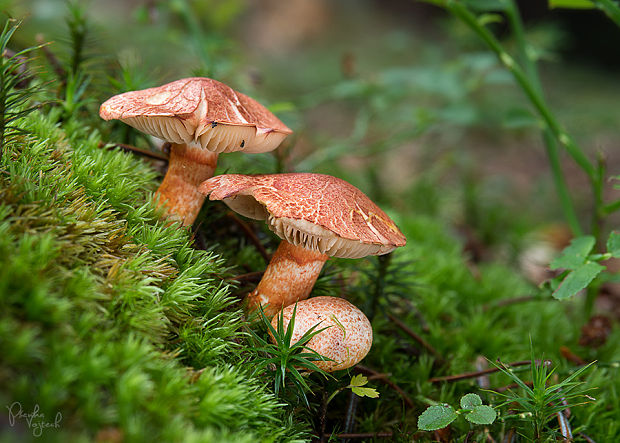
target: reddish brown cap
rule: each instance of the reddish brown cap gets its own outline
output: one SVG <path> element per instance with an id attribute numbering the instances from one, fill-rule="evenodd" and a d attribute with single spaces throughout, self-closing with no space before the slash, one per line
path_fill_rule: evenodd
<path id="1" fill-rule="evenodd" d="M 338 178 L 321 174 L 294 173 L 290 174 L 252 175 L 229 174 L 213 177 L 202 184 L 198 191 L 210 196 L 210 200 L 223 200 L 230 208 L 247 217 L 257 219 L 266 219 L 271 230 L 288 242 L 332 256 L 347 258 L 358 258 L 370 255 L 381 255 L 406 244 L 406 239 L 390 218 L 357 188 Z"/>
<path id="2" fill-rule="evenodd" d="M 100 117 L 106 120 L 117 119 L 146 133 L 173 143 L 202 147 L 214 152 L 229 152 L 242 150 L 249 153 L 266 152 L 275 149 L 284 138 L 293 132 L 263 106 L 251 98 L 232 89 L 223 83 L 207 78 L 196 77 L 178 80 L 158 87 L 128 92 L 114 96 L 100 106 Z"/>

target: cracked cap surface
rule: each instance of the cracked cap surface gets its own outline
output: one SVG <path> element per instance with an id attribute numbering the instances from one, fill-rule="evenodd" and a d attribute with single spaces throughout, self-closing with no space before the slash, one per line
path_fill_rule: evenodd
<path id="1" fill-rule="evenodd" d="M 107 100 L 100 106 L 100 117 L 106 120 L 117 119 L 146 133 L 174 143 L 184 143 L 217 152 L 229 152 L 241 150 L 250 153 L 266 152 L 275 149 L 284 138 L 293 132 L 260 103 L 220 82 L 207 78 L 196 77 L 178 80 L 159 87 L 119 94 Z"/>
<path id="2" fill-rule="evenodd" d="M 406 239 L 391 219 L 364 194 L 358 189 L 341 179 L 323 174 L 294 173 L 290 174 L 250 175 L 230 174 L 213 177 L 202 184 L 198 189 L 212 200 L 223 200 L 230 208 L 247 217 L 261 220 L 266 219 L 270 229 L 288 242 L 332 256 L 347 258 L 358 258 L 370 255 L 382 255 L 406 244 Z"/>

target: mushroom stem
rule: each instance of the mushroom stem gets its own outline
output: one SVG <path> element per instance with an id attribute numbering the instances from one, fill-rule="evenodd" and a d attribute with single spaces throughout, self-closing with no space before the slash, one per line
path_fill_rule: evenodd
<path id="1" fill-rule="evenodd" d="M 184 144 L 172 144 L 170 149 L 169 166 L 163 181 L 157 191 L 159 198 L 159 205 L 164 205 L 171 219 L 182 221 L 184 227 L 193 224 L 204 202 L 205 196 L 198 191 L 198 186 L 204 181 L 213 176 L 217 164 L 218 154 L 201 148 L 191 147 Z"/>
<path id="2" fill-rule="evenodd" d="M 274 254 L 261 280 L 255 290 L 248 295 L 249 307 L 253 310 L 262 305 L 266 316 L 273 316 L 281 309 L 298 301 L 306 299 L 309 295 L 318 277 L 325 262 L 329 257 L 324 254 L 307 249 L 301 246 L 297 246 L 283 240 Z"/>

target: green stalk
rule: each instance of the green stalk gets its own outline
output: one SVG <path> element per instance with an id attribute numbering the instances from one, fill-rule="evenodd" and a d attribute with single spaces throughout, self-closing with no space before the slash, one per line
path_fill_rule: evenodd
<path id="1" fill-rule="evenodd" d="M 566 221 L 574 235 L 578 236 L 583 235 L 583 231 L 579 222 L 574 205 L 571 199 L 570 195 L 561 166 L 558 146 L 553 134 L 547 125 L 543 130 L 543 140 L 550 165 L 554 183 Z M 529 55 L 527 49 L 527 43 L 523 26 L 520 16 L 514 2 L 511 1 L 507 10 L 506 14 L 516 40 L 519 53 L 519 57 L 524 65 L 525 72 L 536 91 L 542 96 L 543 91 L 535 61 Z"/>
<path id="2" fill-rule="evenodd" d="M 613 21 L 614 21 L 617 26 L 620 27 L 620 8 L 618 4 L 611 0 L 592 0 L 594 4 L 598 9 L 602 11 Z"/>
<path id="3" fill-rule="evenodd" d="M 513 75 L 518 84 L 524 91 L 554 136 L 567 151 L 573 159 L 589 177 L 591 181 L 595 181 L 597 172 L 595 168 L 590 162 L 577 145 L 572 138 L 561 126 L 549 109 L 544 100 L 523 70 L 516 62 L 503 48 L 497 39 L 493 36 L 491 32 L 479 23 L 475 15 L 470 12 L 465 6 L 460 3 L 453 0 L 448 0 L 446 6 L 451 12 L 471 28 L 496 54 L 502 63 Z"/>

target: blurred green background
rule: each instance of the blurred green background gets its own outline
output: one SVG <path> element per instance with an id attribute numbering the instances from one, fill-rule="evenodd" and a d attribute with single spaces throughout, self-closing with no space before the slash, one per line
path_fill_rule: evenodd
<path id="1" fill-rule="evenodd" d="M 157 85 L 191 75 L 211 76 L 265 103 L 296 132 L 275 157 L 243 158 L 238 154 L 222 157 L 220 170 L 256 173 L 273 171 L 278 160 L 283 170 L 320 172 L 342 176 L 380 201 L 390 200 L 399 209 L 433 213 L 440 210 L 458 225 L 468 225 L 488 242 L 512 236 L 513 229 L 502 230 L 502 223 L 542 223 L 560 220 L 537 121 L 510 75 L 465 26 L 431 5 L 406 1 L 329 1 L 325 0 L 257 1 L 168 1 L 81 1 L 89 20 L 86 43 L 94 78 L 90 79 L 88 112 L 95 113 L 98 104 L 114 92 Z M 610 171 L 618 171 L 617 135 L 620 85 L 617 81 L 619 35 L 613 24 L 597 11 L 550 11 L 543 2 L 521 2 L 529 40 L 541 64 L 544 87 L 553 110 L 587 152 L 604 154 Z M 5 1 L 3 9 L 25 19 L 16 40 L 24 46 L 33 43 L 36 35 L 61 57 L 67 56 L 66 1 Z M 589 210 L 587 179 L 569 162 L 565 162 L 566 174 L 580 210 Z M 124 74 L 121 84 L 111 84 L 109 77 L 119 66 Z M 528 211 L 513 211 L 526 205 Z"/>

